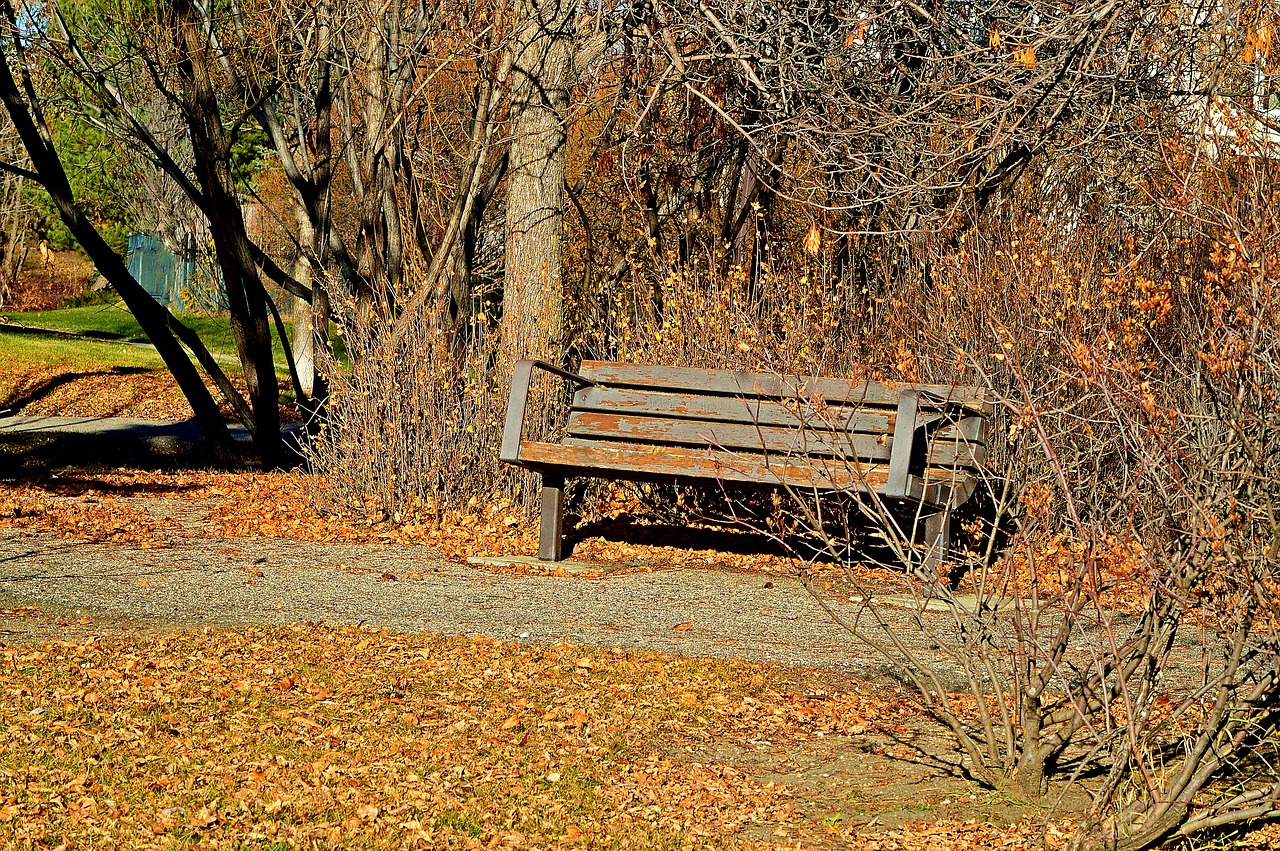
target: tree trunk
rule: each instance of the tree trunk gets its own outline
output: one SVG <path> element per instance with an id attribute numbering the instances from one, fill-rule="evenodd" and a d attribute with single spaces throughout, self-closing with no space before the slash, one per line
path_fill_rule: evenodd
<path id="1" fill-rule="evenodd" d="M 313 305 L 305 299 L 295 296 L 293 310 L 293 354 L 298 383 L 308 397 L 314 397 L 315 375 L 316 332 L 313 322 Z M 307 252 L 313 251 L 315 242 L 314 232 L 304 210 L 300 208 L 296 211 L 299 230 L 299 243 L 307 248 L 300 253 L 294 275 L 299 284 L 312 290 L 313 301 L 319 288 L 315 285 L 311 261 Z"/>
<path id="2" fill-rule="evenodd" d="M 565 344 L 562 289 L 564 182 L 566 163 L 565 121 L 576 5 L 570 0 L 516 0 L 516 18 L 519 29 L 513 41 L 511 63 L 511 140 L 509 154 L 502 339 L 503 353 L 512 359 L 534 356 L 558 360 Z"/>
<path id="3" fill-rule="evenodd" d="M 102 274 L 112 283 L 172 374 L 189 403 L 214 456 L 219 463 L 238 466 L 242 461 L 216 403 L 192 362 L 174 335 L 171 324 L 177 321 L 145 291 L 130 274 L 123 260 L 107 244 L 77 204 L 65 172 L 48 136 L 43 115 L 37 104 L 25 101 L 10 68 L 7 52 L 0 52 L 0 95 L 31 162 L 35 177 L 47 190 L 64 223 Z M 18 62 L 24 61 L 20 48 L 17 53 Z M 17 27 L 10 18 L 9 26 Z"/>
<path id="4" fill-rule="evenodd" d="M 0 270 L 0 306 L 4 305 L 17 282 L 20 269 L 19 252 L 27 222 L 27 215 L 23 208 L 23 193 L 26 179 L 21 175 L 5 174 L 3 180 L 3 196 L 0 200 L 0 215 L 3 219 L 3 258 Z"/>
<path id="5" fill-rule="evenodd" d="M 175 0 L 172 6 L 184 115 L 190 136 L 198 179 L 208 204 L 208 216 L 217 259 L 225 284 L 233 336 L 244 372 L 253 416 L 253 439 L 264 466 L 276 466 L 284 461 L 284 446 L 280 436 L 279 392 L 275 371 L 267 294 L 259 275 L 230 167 L 231 143 L 223 124 L 201 24 L 191 0 Z"/>

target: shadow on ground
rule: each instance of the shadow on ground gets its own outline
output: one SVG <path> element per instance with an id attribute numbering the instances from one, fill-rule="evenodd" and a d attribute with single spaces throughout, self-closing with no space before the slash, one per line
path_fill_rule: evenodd
<path id="1" fill-rule="evenodd" d="M 190 442 L 177 438 L 162 438 L 151 440 L 124 440 L 112 435 L 74 434 L 16 434 L 0 433 L 0 476 L 33 477 L 70 467 L 128 467 L 140 469 L 198 469 L 215 466 L 213 456 L 200 441 Z"/>
<path id="2" fill-rule="evenodd" d="M 218 467 L 195 420 L 169 422 L 138 420 L 111 417 L 93 418 L 0 417 L 0 477 L 9 479 L 42 477 L 50 473 L 70 468 L 195 469 Z M 242 426 L 232 425 L 232 437 L 242 448 L 246 458 L 252 458 L 252 440 Z M 288 436 L 286 444 L 296 446 L 296 440 Z"/>
<path id="3" fill-rule="evenodd" d="M 43 399 L 58 388 L 84 378 L 134 375 L 153 371 L 147 367 L 134 367 L 118 366 L 111 369 L 64 373 L 56 376 L 43 378 L 31 381 L 20 381 L 4 400 L 0 402 L 0 409 L 8 409 L 18 411 Z"/>
<path id="4" fill-rule="evenodd" d="M 566 534 L 566 549 L 590 538 L 599 538 L 611 542 L 638 545 L 665 546 L 698 551 L 715 551 L 742 555 L 753 554 L 769 554 L 785 556 L 785 551 L 778 543 L 765 534 L 744 529 L 719 529 L 708 526 L 693 526 L 646 522 L 630 515 L 624 515 L 614 519 L 607 519 L 585 524 Z"/>

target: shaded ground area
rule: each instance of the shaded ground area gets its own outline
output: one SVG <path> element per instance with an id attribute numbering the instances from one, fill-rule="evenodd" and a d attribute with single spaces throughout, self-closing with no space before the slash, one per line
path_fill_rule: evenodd
<path id="1" fill-rule="evenodd" d="M 196 468 L 209 465 L 213 459 L 205 447 L 202 434 L 195 420 L 176 421 L 150 420 L 111 416 L 36 416 L 0 416 L 0 475 L 34 474 L 40 472 L 96 463 L 107 457 L 119 465 L 144 469 Z M 250 454 L 253 440 L 240 423 L 228 423 L 232 438 Z M 290 435 L 300 428 L 295 423 L 286 430 Z"/>

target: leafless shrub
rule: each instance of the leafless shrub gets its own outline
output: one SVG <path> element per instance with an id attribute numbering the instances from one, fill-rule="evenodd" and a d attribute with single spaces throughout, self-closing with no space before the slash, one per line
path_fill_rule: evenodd
<path id="1" fill-rule="evenodd" d="M 1022 216 L 938 259 L 931 286 L 904 289 L 881 327 L 882 347 L 896 340 L 919 378 L 984 386 L 1001 407 L 1003 443 L 987 486 L 995 496 L 987 525 L 972 523 L 976 547 L 946 554 L 966 578 L 954 589 L 930 569 L 916 541 L 923 517 L 875 496 L 848 494 L 841 508 L 870 516 L 881 528 L 911 586 L 910 615 L 932 651 L 909 641 L 884 618 L 877 591 L 848 571 L 863 605 L 843 626 L 894 663 L 921 701 L 957 738 L 956 769 L 986 785 L 1053 802 L 1066 781 L 1080 781 L 1094 800 L 1073 842 L 1077 848 L 1147 848 L 1167 839 L 1280 816 L 1280 787 L 1275 738 L 1280 680 L 1280 521 L 1280 406 L 1280 337 L 1272 320 L 1280 290 L 1274 161 L 1247 155 L 1204 160 L 1194 150 L 1169 149 L 1171 172 L 1149 213 L 1167 218 L 1139 244 L 1122 222 L 1087 228 Z M 863 558 L 840 545 L 840 511 L 795 492 L 795 524 L 825 541 L 828 558 Z M 1017 527 L 1007 552 L 992 559 L 990 529 L 1012 515 Z"/>
<path id="2" fill-rule="evenodd" d="M 326 354 L 319 367 L 332 385 L 328 411 L 308 445 L 316 501 L 323 510 L 356 513 L 403 523 L 411 518 L 438 521 L 446 511 L 465 509 L 514 485 L 515 477 L 502 468 L 497 458 L 510 378 L 492 365 L 493 351 L 480 347 L 459 359 L 448 333 L 432 320 L 412 322 L 400 346 L 391 345 L 375 320 L 350 297 L 335 299 L 335 317 L 348 363 Z"/>

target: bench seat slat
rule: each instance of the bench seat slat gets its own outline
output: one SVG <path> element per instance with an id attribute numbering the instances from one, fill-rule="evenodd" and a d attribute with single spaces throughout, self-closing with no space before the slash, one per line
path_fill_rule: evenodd
<path id="1" fill-rule="evenodd" d="M 608 478 L 610 473 L 629 480 L 701 479 L 770 486 L 817 487 L 826 490 L 859 488 L 859 483 L 847 465 L 830 465 L 830 470 L 819 464 L 788 464 L 785 459 L 766 459 L 762 456 L 681 447 L 614 444 L 610 446 L 571 438 L 564 443 L 521 442 L 520 462 L 529 468 L 544 472 L 598 476 Z M 864 466 L 866 483 L 877 490 L 887 481 L 887 465 Z"/>
<path id="2" fill-rule="evenodd" d="M 705 394 L 783 399 L 800 398 L 821 398 L 828 402 L 858 403 L 876 405 L 895 405 L 903 390 L 912 389 L 987 411 L 991 408 L 985 393 L 976 388 L 933 385 L 901 385 L 894 387 L 876 382 L 814 377 L 786 377 L 765 373 L 609 363 L 584 360 L 579 373 L 595 383 L 613 386 L 685 390 Z"/>
<path id="3" fill-rule="evenodd" d="M 611 441 L 670 444 L 767 453 L 780 458 L 805 454 L 841 458 L 857 458 L 867 462 L 888 462 L 892 454 L 893 438 L 887 434 L 852 434 L 820 428 L 803 429 L 749 424 L 707 422 L 578 410 L 571 415 L 567 433 L 573 437 L 595 440 L 603 444 Z M 955 425 L 945 425 L 931 439 L 927 465 L 942 467 L 979 467 L 985 460 L 985 447 L 964 442 Z"/>
<path id="4" fill-rule="evenodd" d="M 774 470 L 786 469 L 795 473 L 792 485 L 810 482 L 815 478 L 835 483 L 840 487 L 856 488 L 861 476 L 856 470 L 869 474 L 884 469 L 887 476 L 888 464 L 861 460 L 855 468 L 853 459 L 815 456 L 808 458 L 788 458 L 784 456 L 767 456 L 757 452 L 638 443 L 631 444 L 614 442 L 608 443 L 569 436 L 557 445 L 596 449 L 619 449 L 645 454 L 659 452 L 680 459 L 690 452 L 699 453 L 741 472 L 767 468 Z M 927 499 L 931 502 L 938 502 L 936 488 L 940 487 L 961 492 L 963 483 L 977 481 L 976 471 L 952 465 L 927 467 L 911 477 L 911 491 L 907 497 L 917 500 L 924 498 L 922 488 L 926 484 L 935 489 Z M 694 473 L 685 473 L 683 478 L 698 478 Z M 873 483 L 880 481 L 875 475 L 868 480 Z M 660 476 L 654 480 L 667 480 L 671 476 Z M 877 491 L 883 487 L 882 483 L 874 486 Z M 601 475 L 589 471 L 586 475 Z"/>
<path id="5" fill-rule="evenodd" d="M 569 437 L 564 443 L 522 442 L 520 456 L 521 465 L 544 474 L 581 475 L 637 481 L 703 480 L 742 484 L 837 490 L 880 490 L 887 480 L 888 466 L 883 464 L 862 465 L 860 473 L 844 462 L 791 464 L 781 459 L 748 454 L 680 447 L 614 444 L 609 446 Z M 935 504 L 944 504 L 953 492 L 971 490 L 976 477 L 967 471 L 929 468 L 926 477 L 915 480 L 912 498 Z"/>

